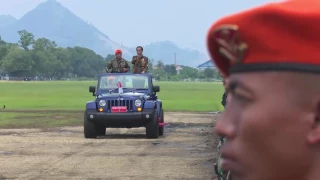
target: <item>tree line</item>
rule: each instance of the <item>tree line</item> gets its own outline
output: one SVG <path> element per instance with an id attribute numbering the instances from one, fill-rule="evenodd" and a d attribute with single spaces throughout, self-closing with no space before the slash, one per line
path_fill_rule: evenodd
<path id="1" fill-rule="evenodd" d="M 10 43 L 6 42 L 0 38 L 0 75 L 7 74 L 14 77 L 33 77 L 37 76 L 39 77 L 60 79 L 63 78 L 94 78 L 99 74 L 104 73 L 107 62 L 114 58 L 116 56 L 110 54 L 104 57 L 95 53 L 94 51 L 87 48 L 77 46 L 64 48 L 58 46 L 55 42 L 45 38 L 41 38 L 35 39 L 33 34 L 25 30 L 17 31 L 20 37 L 18 43 Z M 186 66 L 181 66 L 181 70 L 178 72 L 174 64 L 166 65 L 160 60 L 155 61 L 151 59 L 149 63 L 149 72 L 154 74 L 156 79 L 161 80 L 167 80 L 196 79 L 219 78 L 218 73 L 212 69 L 206 69 L 200 72 L 194 68 Z"/>

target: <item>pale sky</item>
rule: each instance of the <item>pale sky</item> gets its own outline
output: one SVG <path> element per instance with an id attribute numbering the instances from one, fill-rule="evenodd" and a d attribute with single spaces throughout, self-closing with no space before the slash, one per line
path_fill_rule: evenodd
<path id="1" fill-rule="evenodd" d="M 172 41 L 181 47 L 196 49 L 207 54 L 205 43 L 205 36 L 210 25 L 220 17 L 228 14 L 233 13 L 258 5 L 263 4 L 277 0 L 163 0 L 159 1 L 145 0 L 56 0 L 67 8 L 86 21 L 94 25 L 111 39 L 116 42 L 121 43 L 126 46 L 134 47 L 138 45 L 145 45 L 157 41 L 163 41 L 167 40 Z M 17 18 L 19 18 L 45 0 L 0 0 L 0 14 L 9 14 Z"/>

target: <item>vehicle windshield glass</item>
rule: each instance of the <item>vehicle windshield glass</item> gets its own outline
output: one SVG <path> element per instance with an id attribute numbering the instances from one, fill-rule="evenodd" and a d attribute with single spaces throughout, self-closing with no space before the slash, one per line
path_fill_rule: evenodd
<path id="1" fill-rule="evenodd" d="M 120 82 L 122 86 L 122 88 L 139 89 L 148 89 L 149 85 L 148 76 L 127 75 L 121 75 L 109 74 L 111 75 L 106 75 L 101 77 L 100 80 L 100 89 L 114 89 L 119 87 L 117 86 L 118 82 Z"/>

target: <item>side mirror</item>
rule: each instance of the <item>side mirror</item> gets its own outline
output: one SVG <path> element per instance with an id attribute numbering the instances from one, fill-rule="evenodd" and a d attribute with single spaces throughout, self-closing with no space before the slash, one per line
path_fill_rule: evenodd
<path id="1" fill-rule="evenodd" d="M 96 89 L 96 87 L 94 86 L 90 86 L 89 89 L 90 94 L 91 93 L 95 93 Z"/>
<path id="2" fill-rule="evenodd" d="M 160 92 L 160 86 L 153 86 L 153 92 Z"/>

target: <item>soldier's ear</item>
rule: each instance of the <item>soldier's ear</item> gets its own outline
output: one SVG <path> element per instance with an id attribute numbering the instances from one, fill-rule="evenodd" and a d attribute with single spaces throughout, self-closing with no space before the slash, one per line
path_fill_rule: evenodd
<path id="1" fill-rule="evenodd" d="M 317 99 L 316 112 L 314 113 L 315 115 L 313 116 L 310 132 L 308 134 L 307 139 L 310 144 L 319 144 L 320 142 L 320 96 L 316 97 L 314 97 L 314 100 Z"/>

